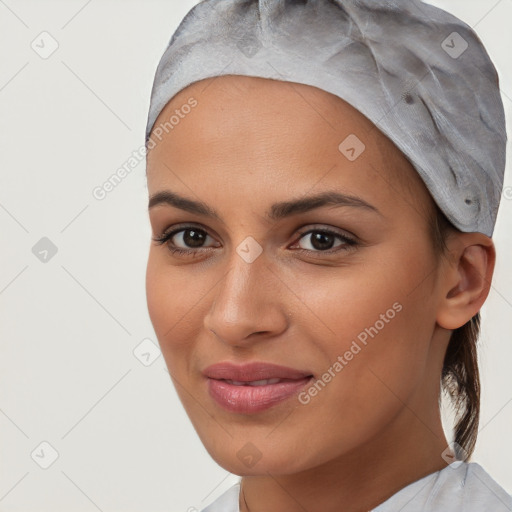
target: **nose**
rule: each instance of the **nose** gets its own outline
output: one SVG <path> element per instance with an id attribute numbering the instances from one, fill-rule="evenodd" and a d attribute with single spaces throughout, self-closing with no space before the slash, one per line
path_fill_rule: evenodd
<path id="1" fill-rule="evenodd" d="M 277 275 L 277 271 L 269 266 L 262 253 L 252 264 L 246 262 L 235 253 L 229 264 L 229 270 L 217 285 L 210 308 L 204 319 L 205 328 L 212 331 L 225 343 L 235 346 L 241 346 L 249 344 L 257 339 L 260 340 L 279 335 L 287 328 L 288 320 L 286 313 L 286 294 L 290 294 Z"/>

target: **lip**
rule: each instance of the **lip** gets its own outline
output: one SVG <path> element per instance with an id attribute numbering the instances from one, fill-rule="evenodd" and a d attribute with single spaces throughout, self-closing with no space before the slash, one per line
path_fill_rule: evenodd
<path id="1" fill-rule="evenodd" d="M 225 379 L 246 382 L 266 379 L 277 378 L 298 380 L 312 375 L 312 373 L 307 371 L 302 371 L 283 366 L 265 362 L 253 362 L 239 365 L 225 361 L 207 367 L 202 373 L 207 377 L 218 380 Z"/>
<path id="2" fill-rule="evenodd" d="M 203 372 L 208 382 L 208 393 L 221 407 L 228 411 L 241 414 L 254 414 L 265 410 L 294 396 L 313 379 L 313 374 L 283 366 L 262 362 L 254 362 L 242 365 L 238 365 L 228 362 L 223 362 L 207 367 Z M 256 386 L 250 385 L 235 385 L 225 380 L 245 382 L 264 380 L 273 378 L 286 379 L 281 382 Z"/>

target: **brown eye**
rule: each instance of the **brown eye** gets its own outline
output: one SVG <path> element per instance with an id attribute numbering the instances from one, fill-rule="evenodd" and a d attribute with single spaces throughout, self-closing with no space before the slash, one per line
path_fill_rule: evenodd
<path id="1" fill-rule="evenodd" d="M 188 228 L 174 233 L 173 239 L 178 233 L 182 233 L 181 239 L 183 244 L 187 246 L 187 248 L 194 248 L 201 247 L 208 235 L 202 230 Z"/>
<path id="2" fill-rule="evenodd" d="M 315 229 L 302 234 L 300 240 L 304 239 L 310 241 L 302 246 L 299 240 L 300 249 L 315 252 L 337 252 L 337 250 L 343 250 L 355 245 L 356 245 L 356 241 L 340 233 L 325 229 Z M 336 240 L 340 242 L 336 245 Z M 336 250 L 332 251 L 333 247 Z"/>
<path id="3" fill-rule="evenodd" d="M 158 236 L 156 236 L 152 239 L 159 245 L 167 245 L 170 251 L 179 254 L 190 254 L 196 252 L 195 249 L 209 248 L 204 246 L 205 240 L 211 238 L 205 230 L 194 226 L 186 226 L 165 232 Z"/>

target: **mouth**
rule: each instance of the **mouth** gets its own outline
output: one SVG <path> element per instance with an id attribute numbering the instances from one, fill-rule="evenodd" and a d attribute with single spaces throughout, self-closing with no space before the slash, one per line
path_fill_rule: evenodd
<path id="1" fill-rule="evenodd" d="M 273 379 L 290 380 L 297 380 L 312 376 L 312 372 L 304 371 L 272 363 L 262 362 L 258 361 L 244 364 L 236 364 L 229 361 L 225 361 L 207 367 L 203 372 L 206 377 L 221 380 L 228 380 L 244 384 L 251 382 L 256 382 Z"/>
<path id="2" fill-rule="evenodd" d="M 271 384 L 276 384 L 282 382 L 295 382 L 295 379 L 289 379 L 274 378 L 270 379 L 265 379 L 253 381 L 238 381 L 227 379 L 216 379 L 218 380 L 222 380 L 227 383 L 232 385 L 239 386 L 263 386 Z"/>
<path id="3" fill-rule="evenodd" d="M 311 373 L 269 363 L 258 362 L 242 365 L 237 365 L 227 362 L 209 366 L 203 373 L 207 378 L 208 392 L 218 405 L 227 411 L 242 414 L 249 414 L 258 413 L 285 401 L 291 398 L 312 381 L 314 377 Z"/>

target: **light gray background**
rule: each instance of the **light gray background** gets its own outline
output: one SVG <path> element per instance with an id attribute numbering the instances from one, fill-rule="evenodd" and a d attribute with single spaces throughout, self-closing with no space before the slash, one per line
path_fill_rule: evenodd
<path id="1" fill-rule="evenodd" d="M 140 163 L 101 201 L 91 191 L 102 184 L 142 146 L 153 75 L 160 57 L 176 26 L 196 1 L 188 0 L 94 0 L 42 1 L 0 0 L 0 170 L 1 176 L 0 199 L 1 261 L 0 270 L 0 447 L 0 511 L 191 511 L 202 508 L 238 479 L 213 462 L 199 440 L 179 402 L 161 356 L 146 366 L 132 353 L 145 338 L 157 343 L 147 312 L 144 283 L 146 259 L 150 242 L 144 162 Z M 495 235 L 498 257 L 492 291 L 482 311 L 483 329 L 480 352 L 483 385 L 481 430 L 474 459 L 512 494 L 512 382 L 510 368 L 512 357 L 512 273 L 509 266 L 512 249 L 512 178 L 509 164 Z M 509 127 L 512 113 L 512 30 L 512 0 L 434 0 L 434 4 L 447 9 L 475 27 L 498 68 Z M 31 250 L 45 236 L 57 247 L 57 253 L 43 262 Z M 52 37 L 58 44 L 57 50 L 45 60 L 31 46 L 32 42 L 49 50 Z M 40 466 L 51 462 L 52 450 L 41 442 L 48 442 L 59 456 L 46 470 Z M 155 349 L 141 359 L 153 361 Z"/>

